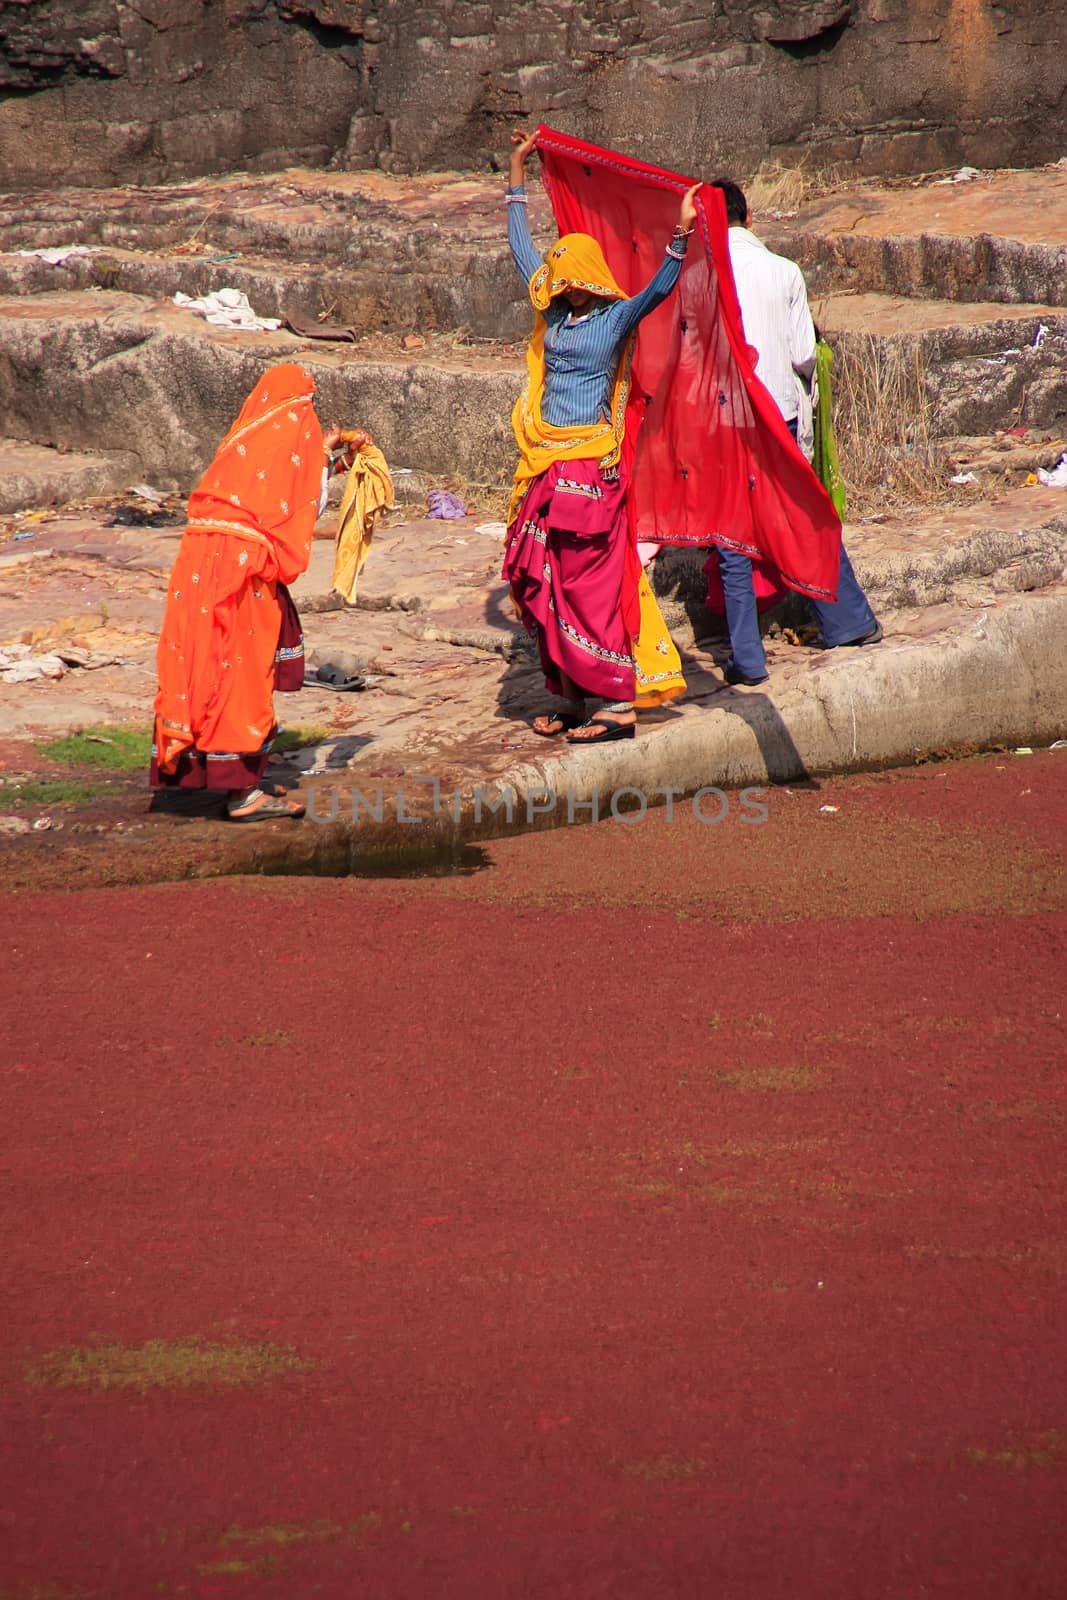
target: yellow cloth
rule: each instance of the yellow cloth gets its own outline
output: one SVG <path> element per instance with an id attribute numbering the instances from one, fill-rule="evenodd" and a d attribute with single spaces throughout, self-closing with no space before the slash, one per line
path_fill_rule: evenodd
<path id="1" fill-rule="evenodd" d="M 587 234 L 574 233 L 561 236 L 548 253 L 543 264 L 530 279 L 529 294 L 536 311 L 546 310 L 552 298 L 568 289 L 578 289 L 606 299 L 623 300 L 628 298 L 613 276 L 597 241 Z"/>
<path id="2" fill-rule="evenodd" d="M 527 384 L 512 413 L 512 423 L 519 455 L 506 522 L 511 526 L 529 485 L 555 461 L 595 459 L 610 467 L 618 462 L 624 433 L 631 355 L 636 334 L 626 340 L 612 388 L 609 419 L 586 425 L 559 427 L 546 423 L 540 414 L 545 381 L 544 342 L 547 324 L 543 313 L 553 297 L 568 288 L 576 288 L 603 298 L 621 300 L 628 298 L 614 280 L 598 243 L 586 234 L 563 235 L 530 280 L 529 294 L 538 316 L 527 349 Z"/>
<path id="3" fill-rule="evenodd" d="M 683 694 L 686 688 L 679 653 L 668 631 L 646 574 L 642 572 L 638 587 L 640 606 L 639 634 L 633 641 L 636 670 L 636 685 L 635 704 L 639 707 L 655 706 Z"/>
<path id="4" fill-rule="evenodd" d="M 382 511 L 393 508 L 393 484 L 384 455 L 376 446 L 368 442 L 359 447 L 347 476 L 341 503 L 337 533 L 333 588 L 342 595 L 348 604 L 355 604 L 358 579 L 367 559 L 376 521 Z"/>

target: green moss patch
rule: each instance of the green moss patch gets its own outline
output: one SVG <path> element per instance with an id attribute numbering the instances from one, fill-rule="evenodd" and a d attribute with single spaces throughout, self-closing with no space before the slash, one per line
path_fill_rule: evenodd
<path id="1" fill-rule="evenodd" d="M 282 754 L 295 750 L 310 747 L 337 737 L 336 731 L 322 726 L 312 726 L 298 725 L 285 728 L 276 738 L 272 747 L 272 754 Z"/>
<path id="2" fill-rule="evenodd" d="M 989 1466 L 1016 1473 L 1032 1470 L 1063 1470 L 1067 1465 L 1067 1439 L 1062 1433 L 1051 1431 L 997 1450 L 973 1448 L 966 1452 L 968 1460 L 977 1465 Z"/>
<path id="3" fill-rule="evenodd" d="M 628 1464 L 623 1469 L 627 1476 L 638 1478 L 647 1483 L 652 1483 L 689 1480 L 699 1476 L 706 1470 L 704 1462 L 696 1459 L 669 1454 L 666 1454 Z"/>
<path id="4" fill-rule="evenodd" d="M 141 727 L 101 725 L 79 730 L 39 746 L 40 753 L 61 765 L 99 767 L 114 770 L 135 770 L 148 767 L 151 755 L 152 730 Z"/>
<path id="5" fill-rule="evenodd" d="M 226 1545 L 239 1544 L 249 1546 L 280 1546 L 333 1539 L 341 1536 L 344 1530 L 340 1525 L 329 1522 L 318 1522 L 306 1525 L 290 1524 L 268 1525 L 252 1528 L 231 1526 L 222 1537 L 221 1542 Z"/>
<path id="6" fill-rule="evenodd" d="M 311 1366 L 288 1347 L 263 1344 L 222 1344 L 191 1339 L 170 1341 L 150 1341 L 140 1346 L 104 1344 L 55 1350 L 27 1370 L 26 1378 L 31 1387 L 75 1388 L 99 1390 L 246 1386 L 255 1384 L 292 1372 L 306 1370 Z"/>
<path id="7" fill-rule="evenodd" d="M 824 1068 L 805 1065 L 785 1066 L 764 1066 L 760 1065 L 716 1074 L 719 1081 L 734 1088 L 771 1093 L 795 1093 L 809 1091 L 823 1087 L 829 1080 L 829 1072 Z"/>
<path id="8" fill-rule="evenodd" d="M 16 813 L 31 810 L 37 811 L 64 806 L 85 805 L 111 792 L 107 785 L 73 780 L 57 779 L 27 781 L 23 783 L 5 783 L 0 786 L 0 813 Z"/>
<path id="9" fill-rule="evenodd" d="M 303 1524 L 272 1524 L 254 1527 L 232 1526 L 221 1536 L 222 1545 L 254 1548 L 276 1548 L 341 1540 L 354 1544 L 358 1547 L 366 1536 L 381 1529 L 383 1520 L 379 1512 L 367 1512 L 346 1525 L 324 1520 Z"/>

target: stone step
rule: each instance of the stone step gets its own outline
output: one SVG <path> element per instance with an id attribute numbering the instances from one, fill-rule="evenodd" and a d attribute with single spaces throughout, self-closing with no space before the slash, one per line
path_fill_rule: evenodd
<path id="1" fill-rule="evenodd" d="M 501 179 L 441 174 L 398 180 L 376 173 L 333 174 L 297 172 L 256 178 L 238 175 L 177 188 L 75 192 L 0 199 L 0 293 L 13 293 L 102 286 L 147 295 L 197 294 L 227 285 L 241 288 L 261 315 L 313 319 L 325 312 L 330 321 L 373 331 L 426 332 L 466 328 L 472 335 L 503 339 L 526 336 L 530 308 L 506 248 Z M 94 254 L 72 257 L 57 267 L 14 251 L 72 245 L 88 247 Z M 547 242 L 553 230 L 546 200 L 539 191 L 532 196 L 531 222 Z"/>
<path id="2" fill-rule="evenodd" d="M 136 472 L 158 486 L 188 489 L 198 479 L 221 437 L 264 369 L 277 362 L 299 360 L 316 378 L 320 418 L 367 428 L 395 466 L 413 466 L 425 475 L 460 476 L 480 485 L 506 479 L 513 468 L 510 414 L 524 377 L 522 358 L 493 351 L 456 353 L 448 344 L 407 357 L 369 359 L 349 346 L 304 341 L 287 332 L 248 333 L 216 328 L 174 305 L 110 291 L 90 290 L 0 299 L 0 367 L 17 377 L 0 390 L 0 435 L 103 452 L 122 446 L 137 462 Z"/>
<path id="3" fill-rule="evenodd" d="M 141 474 L 140 462 L 135 455 L 124 451 L 98 455 L 59 449 L 18 439 L 0 438 L 0 515 L 8 516 L 16 512 L 56 505 L 122 490 L 137 482 Z"/>
<path id="4" fill-rule="evenodd" d="M 848 290 L 967 302 L 1038 303 L 1067 308 L 1067 173 L 1061 167 L 1029 171 L 991 172 L 970 183 L 911 182 L 889 186 L 858 185 L 804 205 L 793 218 L 754 218 L 754 226 L 772 247 L 800 262 L 812 293 Z"/>
<path id="5" fill-rule="evenodd" d="M 938 437 L 991 433 L 1013 426 L 1060 429 L 1067 427 L 1067 309 L 1045 305 L 1009 305 L 987 302 L 917 301 L 867 292 L 813 297 L 813 313 L 820 328 L 830 340 L 845 372 L 850 362 L 887 362 L 894 351 L 911 364 L 924 394 L 935 408 L 931 423 Z"/>
<path id="6" fill-rule="evenodd" d="M 226 287 L 242 291 L 258 316 L 295 321 L 302 327 L 324 323 L 354 329 L 357 335 L 463 333 L 475 340 L 508 342 L 526 338 L 530 320 L 529 306 L 518 294 L 514 269 L 503 251 L 471 257 L 451 256 L 448 261 L 400 262 L 384 278 L 377 264 L 354 264 L 343 268 L 242 254 L 238 259 L 202 260 L 162 252 L 136 252 L 123 248 L 96 250 L 89 255 L 74 256 L 54 268 L 41 260 L 0 253 L 0 294 L 13 295 L 96 289 L 114 290 L 150 298 L 172 298 L 179 291 L 195 299 Z"/>
<path id="7" fill-rule="evenodd" d="M 418 351 L 404 352 L 400 338 L 381 335 L 353 345 L 302 340 L 289 332 L 247 333 L 217 329 L 172 302 L 96 288 L 0 298 L 0 357 L 18 380 L 0 391 L 0 434 L 97 453 L 124 449 L 133 460 L 128 472 L 164 487 L 191 488 L 255 380 L 271 363 L 298 358 L 316 375 L 321 417 L 367 427 L 393 464 L 439 478 L 457 474 L 473 483 L 503 483 L 513 470 L 510 411 L 523 382 L 524 366 L 519 345 L 464 345 L 445 335 L 430 335 Z M 1063 427 L 1067 411 L 1067 319 L 1044 307 L 1018 307 L 989 323 L 975 320 L 994 308 L 974 306 L 958 324 L 951 306 L 926 301 L 913 342 L 928 396 L 935 404 L 933 431 L 942 435 L 990 433 L 1007 426 Z M 852 358 L 868 360 L 870 339 L 890 347 L 907 307 L 870 295 L 833 297 L 816 308 L 838 351 L 837 384 Z M 1050 331 L 1034 346 L 1041 324 Z"/>
<path id="8" fill-rule="evenodd" d="M 105 257 L 74 257 L 59 268 L 17 257 L 0 259 L 0 293 L 102 285 L 140 294 L 196 293 L 228 285 L 243 288 L 262 315 L 312 318 L 329 311 L 330 320 L 377 331 L 426 332 L 464 328 L 477 337 L 513 340 L 524 336 L 529 320 L 528 304 L 506 253 L 500 176 L 441 173 L 396 179 L 377 172 L 328 173 L 299 170 L 258 176 L 236 174 L 182 186 L 0 197 L 0 251 L 78 244 L 106 252 Z M 965 304 L 1028 305 L 1067 309 L 1067 175 L 1053 170 L 986 175 L 976 184 L 849 188 L 804 206 L 794 218 L 755 217 L 755 226 L 768 243 L 800 262 L 814 296 L 845 291 Z M 535 237 L 548 244 L 554 229 L 545 197 L 536 184 L 531 187 L 531 222 Z"/>

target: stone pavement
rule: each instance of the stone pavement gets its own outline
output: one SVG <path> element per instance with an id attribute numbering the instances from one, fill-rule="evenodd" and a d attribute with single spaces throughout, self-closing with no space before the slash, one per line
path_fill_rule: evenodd
<path id="1" fill-rule="evenodd" d="M 476 817 L 475 791 L 510 787 L 516 796 L 513 825 L 564 819 L 566 802 L 587 807 L 595 790 L 605 811 L 615 790 L 789 781 L 814 773 L 912 761 L 926 753 L 994 743 L 1049 742 L 1067 732 L 1067 582 L 1067 494 L 1041 487 L 1011 491 L 996 502 L 850 527 L 846 536 L 857 569 L 883 621 L 887 640 L 874 650 L 822 652 L 790 644 L 775 624 L 767 641 L 771 681 L 758 690 L 728 688 L 721 678 L 725 641 L 702 606 L 695 556 L 660 558 L 656 584 L 684 657 L 689 693 L 683 701 L 643 716 L 638 739 L 593 751 L 537 739 L 527 722 L 546 702 L 541 676 L 499 577 L 502 548 L 498 530 L 474 517 L 448 522 L 395 513 L 375 538 L 356 607 L 343 607 L 330 589 L 334 546 L 326 513 L 307 574 L 295 586 L 312 666 L 330 658 L 371 678 L 365 690 L 339 694 L 313 685 L 276 703 L 283 723 L 314 730 L 308 744 L 278 761 L 276 777 L 308 793 L 322 817 L 340 807 L 336 826 L 272 824 L 253 830 L 145 814 L 147 788 L 132 782 L 121 806 L 85 826 L 109 832 L 120 822 L 124 857 L 107 865 L 109 876 L 170 876 L 192 871 L 345 867 L 354 860 L 469 838 L 506 825 L 505 815 Z M 149 724 L 154 686 L 154 652 L 169 570 L 182 528 L 105 527 L 86 514 L 37 523 L 32 540 L 0 542 L 0 643 L 22 640 L 45 652 L 63 638 L 112 664 L 70 671 L 59 680 L 0 685 L 0 740 L 5 743 L 9 779 L 34 768 L 31 747 L 47 734 L 103 723 Z M 7 840 L 7 850 L 53 853 L 79 839 L 76 817 L 62 832 Z M 354 788 L 383 811 L 347 827 Z M 405 814 L 422 816 L 419 830 L 397 820 L 397 791 L 405 793 Z M 535 799 L 547 787 L 561 795 L 556 809 Z M 151 860 L 131 848 L 137 836 L 152 841 Z"/>

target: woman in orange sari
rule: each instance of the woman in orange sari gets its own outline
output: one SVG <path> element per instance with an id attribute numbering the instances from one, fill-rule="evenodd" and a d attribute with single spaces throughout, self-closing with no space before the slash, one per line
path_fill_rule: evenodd
<path id="1" fill-rule="evenodd" d="M 227 791 L 227 818 L 239 822 L 303 816 L 305 807 L 265 791 L 260 785 L 276 731 L 272 692 L 299 690 L 304 678 L 304 649 L 298 617 L 287 588 L 308 566 L 314 527 L 322 506 L 337 430 L 325 436 L 313 407 L 314 382 L 301 366 L 286 364 L 271 368 L 255 386 L 189 501 L 187 525 L 171 577 L 157 660 L 159 678 L 150 779 L 152 786 Z"/>

